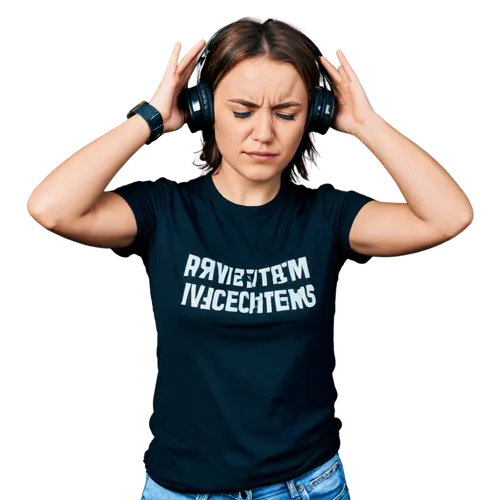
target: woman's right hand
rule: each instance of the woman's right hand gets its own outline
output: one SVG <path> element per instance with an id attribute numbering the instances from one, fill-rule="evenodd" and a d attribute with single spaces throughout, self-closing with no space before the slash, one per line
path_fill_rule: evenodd
<path id="1" fill-rule="evenodd" d="M 198 55 L 205 45 L 205 40 L 202 39 L 185 55 L 179 65 L 177 64 L 181 46 L 179 42 L 176 43 L 163 78 L 153 97 L 149 102 L 153 106 L 161 113 L 164 127 L 164 132 L 171 132 L 180 129 L 184 124 L 189 116 L 189 111 L 179 107 L 179 97 L 181 93 L 186 86 L 196 66 L 197 58 Z"/>

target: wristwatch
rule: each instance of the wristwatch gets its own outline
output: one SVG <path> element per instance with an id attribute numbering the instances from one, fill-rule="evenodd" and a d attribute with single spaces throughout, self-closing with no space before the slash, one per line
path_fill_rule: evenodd
<path id="1" fill-rule="evenodd" d="M 163 121 L 161 113 L 153 106 L 147 102 L 148 101 L 143 100 L 129 111 L 127 115 L 127 119 L 132 117 L 133 115 L 138 114 L 144 118 L 148 124 L 150 128 L 150 136 L 146 144 L 148 145 L 162 135 L 164 131 L 163 128 Z"/>

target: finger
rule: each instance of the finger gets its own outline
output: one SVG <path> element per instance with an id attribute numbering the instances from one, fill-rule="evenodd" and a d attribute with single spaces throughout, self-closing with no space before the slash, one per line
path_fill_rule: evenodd
<path id="1" fill-rule="evenodd" d="M 178 75 L 180 78 L 181 86 L 184 87 L 188 86 L 188 83 L 198 63 L 198 58 L 194 57 L 189 63 L 188 66 L 183 69 L 182 72 L 178 73 Z"/>
<path id="2" fill-rule="evenodd" d="M 348 83 L 352 80 L 349 76 L 349 75 L 345 69 L 345 66 L 343 65 L 341 60 L 335 54 L 335 58 L 338 62 L 335 66 L 344 83 Z"/>
<path id="3" fill-rule="evenodd" d="M 181 43 L 177 39 L 173 45 L 169 56 L 167 62 L 167 71 L 173 76 L 177 70 L 177 66 L 179 63 L 179 57 L 181 50 Z"/>
<path id="4" fill-rule="evenodd" d="M 197 59 L 192 59 L 189 63 L 185 68 L 183 68 L 182 72 L 178 72 L 178 74 L 184 85 L 186 85 L 194 74 L 195 72 L 196 64 L 198 63 L 198 59 L 196 58 Z"/>
<path id="5" fill-rule="evenodd" d="M 345 56 L 342 51 L 338 48 L 337 54 L 339 58 L 339 60 L 345 69 L 345 71 L 351 81 L 353 81 L 357 80 L 357 76 L 347 60 Z"/>
<path id="6" fill-rule="evenodd" d="M 342 76 L 339 72 L 324 56 L 320 56 L 320 60 L 327 70 L 332 77 L 335 84 L 341 85 L 343 84 L 343 80 Z"/>
<path id="7" fill-rule="evenodd" d="M 196 64 L 202 52 L 205 47 L 205 39 L 203 38 L 197 41 L 184 55 L 182 58 L 178 68 L 178 73 L 181 74 L 187 69 L 185 68 L 190 68 Z"/>

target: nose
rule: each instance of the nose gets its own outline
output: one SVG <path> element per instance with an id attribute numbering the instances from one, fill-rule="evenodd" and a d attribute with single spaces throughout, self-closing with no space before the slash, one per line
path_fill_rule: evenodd
<path id="1" fill-rule="evenodd" d="M 267 110 L 261 109 L 255 118 L 254 122 L 253 137 L 256 141 L 264 142 L 268 142 L 272 139 L 273 133 L 274 116 L 271 111 Z"/>

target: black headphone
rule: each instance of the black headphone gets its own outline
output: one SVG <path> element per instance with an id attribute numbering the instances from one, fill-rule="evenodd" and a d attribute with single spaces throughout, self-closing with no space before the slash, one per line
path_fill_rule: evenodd
<path id="1" fill-rule="evenodd" d="M 318 60 L 318 66 L 324 82 L 328 82 L 330 89 L 316 85 L 314 91 L 305 128 L 306 132 L 315 132 L 324 135 L 330 127 L 333 114 L 336 108 L 336 104 L 331 77 L 320 62 L 319 57 L 323 55 L 318 48 L 307 36 L 302 33 L 306 40 L 308 40 Z M 179 104 L 181 108 L 189 111 L 189 115 L 186 121 L 191 132 L 194 133 L 200 130 L 210 130 L 214 123 L 214 115 L 213 94 L 208 84 L 200 80 L 200 69 L 198 75 L 198 84 L 190 88 L 186 85 L 179 97 Z M 211 41 L 223 30 L 230 25 L 226 25 L 217 31 L 209 40 L 199 57 L 196 66 L 206 59 L 206 53 L 209 49 Z"/>

